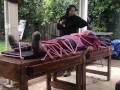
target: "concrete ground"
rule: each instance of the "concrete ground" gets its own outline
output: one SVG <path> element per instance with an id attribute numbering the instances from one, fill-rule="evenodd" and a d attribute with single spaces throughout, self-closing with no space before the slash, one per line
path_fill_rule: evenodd
<path id="1" fill-rule="evenodd" d="M 87 90 L 115 90 L 115 84 L 119 79 L 120 81 L 120 75 L 119 77 L 120 73 L 120 67 L 112 67 L 111 70 L 111 79 L 110 81 L 106 81 L 106 77 L 104 76 L 98 75 L 87 73 Z M 29 81 L 28 86 L 29 84 L 29 90 L 46 90 L 46 81 L 45 83 L 46 79 L 45 80 L 46 76 L 42 76 L 42 77 L 37 78 Z M 64 76 L 59 77 L 59 79 L 75 83 L 75 77 L 76 79 L 75 75 L 75 71 L 73 71 L 71 76 L 67 77 L 62 77 Z M 103 67 L 100 65 L 90 65 L 86 67 L 89 68 L 93 69 L 97 70 L 95 69 L 99 70 L 106 71 L 106 68 L 108 67 L 104 66 Z M 9 89 L 3 88 L 2 84 L 0 88 L 0 90 L 18 90 L 16 89 L 12 89 L 14 88 Z M 6 79 L 1 78 L 0 81 L 1 84 L 7 80 L 4 80 Z M 59 89 L 51 89 L 54 90 L 61 90 Z"/>

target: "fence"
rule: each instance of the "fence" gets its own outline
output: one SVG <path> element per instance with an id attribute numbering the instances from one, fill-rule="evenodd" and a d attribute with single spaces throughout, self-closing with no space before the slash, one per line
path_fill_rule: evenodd
<path id="1" fill-rule="evenodd" d="M 51 23 L 51 24 L 45 27 L 40 26 L 39 29 L 40 32 L 42 36 L 42 40 L 45 40 L 52 39 L 59 36 L 59 30 L 57 30 L 57 23 Z M 1 30 L 0 28 L 0 40 L 5 40 L 5 37 L 4 30 Z"/>
<path id="2" fill-rule="evenodd" d="M 57 23 L 51 23 L 51 24 L 43 28 L 42 26 L 42 29 L 39 30 L 42 36 L 42 39 L 45 40 L 52 39 L 59 36 L 59 30 L 57 30 Z"/>

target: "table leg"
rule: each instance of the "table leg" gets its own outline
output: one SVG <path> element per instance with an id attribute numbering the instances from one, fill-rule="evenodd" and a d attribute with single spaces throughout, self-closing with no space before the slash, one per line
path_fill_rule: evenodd
<path id="1" fill-rule="evenodd" d="M 86 64 L 84 62 L 82 65 L 82 69 L 81 67 L 82 71 L 82 79 L 81 77 L 82 81 L 82 90 L 86 90 Z"/>
<path id="2" fill-rule="evenodd" d="M 28 82 L 23 82 L 18 84 L 21 86 L 19 86 L 19 90 L 28 90 Z"/>
<path id="3" fill-rule="evenodd" d="M 51 90 L 50 81 L 51 83 L 51 74 L 47 74 L 47 90 Z"/>
<path id="4" fill-rule="evenodd" d="M 81 65 L 77 65 L 76 68 L 76 90 L 81 90 L 82 89 L 81 84 L 82 86 L 82 79 L 81 81 L 82 77 L 82 72 Z"/>
<path id="5" fill-rule="evenodd" d="M 54 72 L 53 75 L 53 81 L 56 81 L 57 79 L 57 72 Z"/>
<path id="6" fill-rule="evenodd" d="M 107 73 L 108 71 L 107 77 L 107 81 L 109 81 L 111 76 L 111 56 L 109 56 L 108 58 L 108 62 Z"/>

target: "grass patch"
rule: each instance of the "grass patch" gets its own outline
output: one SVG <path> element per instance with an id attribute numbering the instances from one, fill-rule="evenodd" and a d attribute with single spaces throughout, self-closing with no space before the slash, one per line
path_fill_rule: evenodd
<path id="1" fill-rule="evenodd" d="M 5 50 L 5 41 L 0 41 L 0 52 Z"/>

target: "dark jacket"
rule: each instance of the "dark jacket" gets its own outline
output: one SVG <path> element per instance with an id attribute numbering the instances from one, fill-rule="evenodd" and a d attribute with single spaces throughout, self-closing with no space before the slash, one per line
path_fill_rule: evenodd
<path id="1" fill-rule="evenodd" d="M 61 23 L 57 23 L 57 29 L 60 30 L 60 36 L 72 34 L 70 33 L 77 33 L 78 28 L 82 28 L 88 25 L 88 23 L 84 20 L 78 16 L 74 15 L 75 16 L 67 17 L 65 16 L 61 17 L 59 21 L 64 20 L 64 22 L 65 26 L 61 25 L 59 24 Z"/>

